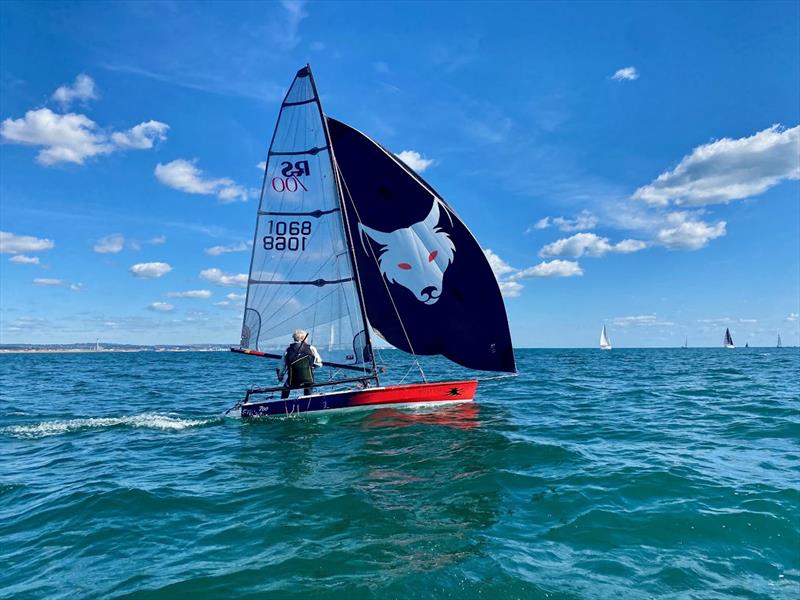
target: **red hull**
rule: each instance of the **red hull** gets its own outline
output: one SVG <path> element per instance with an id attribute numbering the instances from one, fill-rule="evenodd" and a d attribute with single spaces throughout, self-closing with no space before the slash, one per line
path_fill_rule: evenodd
<path id="1" fill-rule="evenodd" d="M 309 395 L 293 399 L 246 403 L 241 408 L 242 417 L 281 415 L 310 412 L 338 410 L 352 408 L 373 408 L 404 405 L 408 406 L 469 401 L 473 399 L 478 383 L 476 379 L 464 381 L 427 383 L 360 389 Z"/>

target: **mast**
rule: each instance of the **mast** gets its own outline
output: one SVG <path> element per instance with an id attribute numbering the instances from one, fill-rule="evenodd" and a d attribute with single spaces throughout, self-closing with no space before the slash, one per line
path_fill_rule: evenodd
<path id="1" fill-rule="evenodd" d="M 372 366 L 372 373 L 377 384 L 380 385 L 374 351 L 371 338 L 370 327 L 365 308 L 364 297 L 352 240 L 346 207 L 344 206 L 342 186 L 335 157 L 335 153 L 331 139 L 327 121 L 323 110 L 310 64 L 306 63 L 306 68 L 314 95 L 322 124 L 326 142 L 329 149 L 329 157 L 334 178 L 337 197 L 342 217 L 342 221 L 349 258 L 354 278 L 354 282 L 358 295 L 358 301 L 364 329 L 366 343 L 365 347 L 369 349 Z"/>

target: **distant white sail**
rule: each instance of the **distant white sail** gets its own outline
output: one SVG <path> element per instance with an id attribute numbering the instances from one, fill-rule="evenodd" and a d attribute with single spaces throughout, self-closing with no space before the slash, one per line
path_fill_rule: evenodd
<path id="1" fill-rule="evenodd" d="M 732 337 L 728 328 L 726 328 L 726 330 L 724 340 L 724 344 L 723 344 L 725 348 L 731 349 L 735 347 L 733 342 Z"/>
<path id="2" fill-rule="evenodd" d="M 607 334 L 606 327 L 604 324 L 600 337 L 600 348 L 604 350 L 611 350 L 612 346 Z"/>
<path id="3" fill-rule="evenodd" d="M 782 342 L 781 339 L 780 334 L 778 334 L 777 339 L 777 343 L 776 347 L 779 348 L 783 347 L 782 346 Z"/>

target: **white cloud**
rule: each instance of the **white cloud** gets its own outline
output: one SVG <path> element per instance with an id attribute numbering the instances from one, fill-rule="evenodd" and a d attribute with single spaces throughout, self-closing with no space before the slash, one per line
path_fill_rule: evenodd
<path id="1" fill-rule="evenodd" d="M 522 285 L 508 278 L 519 270 L 511 266 L 490 249 L 486 248 L 484 253 L 497 280 L 501 293 L 505 297 L 518 297 L 523 289 Z"/>
<path id="2" fill-rule="evenodd" d="M 227 246 L 223 246 L 219 245 L 204 249 L 208 255 L 217 256 L 227 253 L 231 253 L 245 251 L 251 247 L 249 245 L 243 242 L 232 244 Z"/>
<path id="3" fill-rule="evenodd" d="M 228 274 L 216 268 L 210 268 L 200 272 L 200 278 L 210 282 L 221 286 L 238 287 L 246 287 L 248 280 L 248 274 Z"/>
<path id="4" fill-rule="evenodd" d="M 9 262 L 17 264 L 32 264 L 39 265 L 41 260 L 37 257 L 32 257 L 25 255 L 21 254 L 17 254 L 10 257 Z"/>
<path id="5" fill-rule="evenodd" d="M 562 231 L 568 232 L 594 228 L 598 223 L 598 218 L 588 211 L 583 209 L 580 214 L 573 219 L 569 219 L 564 217 L 545 217 L 541 219 L 527 231 L 545 229 L 551 226 L 556 226 Z"/>
<path id="6" fill-rule="evenodd" d="M 529 278 L 552 277 L 563 277 L 582 276 L 583 272 L 579 264 L 573 261 L 559 260 L 554 260 L 550 261 L 544 261 L 534 266 L 519 271 L 512 276 L 512 280 Z"/>
<path id="7" fill-rule="evenodd" d="M 163 262 L 149 262 L 147 263 L 139 263 L 130 267 L 130 271 L 136 278 L 145 278 L 150 279 L 155 278 L 159 278 L 171 271 L 172 267 L 168 264 Z"/>
<path id="8" fill-rule="evenodd" d="M 246 201 L 249 196 L 249 192 L 229 178 L 208 179 L 204 177 L 203 171 L 196 166 L 196 160 L 190 161 L 179 159 L 165 164 L 158 163 L 155 169 L 155 176 L 163 185 L 192 194 L 216 195 L 221 201 L 226 203 L 237 200 Z"/>
<path id="9" fill-rule="evenodd" d="M 246 298 L 246 294 L 229 293 L 225 296 L 225 300 L 214 303 L 215 306 L 219 306 L 226 307 L 226 306 L 237 307 L 243 306 Z"/>
<path id="10" fill-rule="evenodd" d="M 488 261 L 493 272 L 498 279 L 504 276 L 517 271 L 517 270 L 509 265 L 500 257 L 490 249 L 484 249 L 484 253 Z"/>
<path id="11" fill-rule="evenodd" d="M 97 253 L 105 254 L 106 253 L 118 253 L 124 248 L 125 239 L 122 234 L 111 234 L 106 236 L 99 238 L 93 246 L 93 250 Z"/>
<path id="12" fill-rule="evenodd" d="M 584 256 L 601 257 L 607 253 L 629 253 L 638 251 L 646 248 L 647 243 L 637 240 L 627 239 L 612 245 L 607 238 L 598 236 L 593 233 L 579 233 L 567 238 L 561 239 L 546 245 L 540 251 L 540 257 L 559 257 L 578 258 Z"/>
<path id="13" fill-rule="evenodd" d="M 144 149 L 152 147 L 152 138 L 164 139 L 164 133 L 168 127 L 164 124 L 153 121 L 141 124 L 122 134 L 112 134 L 111 139 L 116 142 L 115 136 L 123 136 L 128 142 L 127 146 L 108 142 L 109 138 L 96 123 L 84 115 L 72 113 L 60 115 L 47 108 L 27 111 L 23 118 L 17 119 L 6 118 L 0 125 L 0 136 L 9 142 L 35 146 L 43 146 L 36 158 L 40 164 L 48 166 L 64 162 L 83 164 L 86 159 L 95 156 L 111 153 L 122 147 Z"/>
<path id="14" fill-rule="evenodd" d="M 547 217 L 544 217 L 538 221 L 532 227 L 533 229 L 540 230 L 548 228 L 550 225 L 550 217 L 545 216 Z"/>
<path id="15" fill-rule="evenodd" d="M 664 206 L 670 203 L 695 206 L 728 202 L 760 194 L 786 179 L 800 179 L 800 126 L 789 129 L 774 125 L 751 136 L 737 139 L 726 138 L 697 147 L 672 170 L 663 173 L 650 184 L 637 189 L 632 198 L 651 204 Z"/>
<path id="16" fill-rule="evenodd" d="M 86 101 L 97 98 L 95 83 L 92 78 L 84 74 L 79 74 L 72 85 L 63 85 L 57 88 L 53 94 L 52 99 L 60 103 L 65 109 L 75 100 Z"/>
<path id="17" fill-rule="evenodd" d="M 633 316 L 618 317 L 611 319 L 611 323 L 616 326 L 622 327 L 633 326 L 672 326 L 674 323 L 659 318 L 655 315 L 639 315 Z"/>
<path id="18" fill-rule="evenodd" d="M 167 296 L 171 298 L 182 298 L 201 299 L 205 299 L 211 297 L 212 293 L 208 290 L 187 290 L 189 291 L 175 292 L 168 292 Z"/>
<path id="19" fill-rule="evenodd" d="M 137 125 L 124 132 L 116 132 L 111 135 L 112 141 L 120 148 L 143 149 L 149 149 L 153 147 L 155 141 L 164 141 L 169 127 L 166 123 L 151 120 Z"/>
<path id="20" fill-rule="evenodd" d="M 670 249 L 696 250 L 705 247 L 710 240 L 726 235 L 726 221 L 720 221 L 713 225 L 697 220 L 687 212 L 680 211 L 667 214 L 667 222 L 669 226 L 659 229 L 656 234 L 657 242 Z"/>
<path id="21" fill-rule="evenodd" d="M 786 318 L 785 320 L 789 322 L 797 321 L 798 319 L 798 313 L 789 313 Z"/>
<path id="22" fill-rule="evenodd" d="M 631 81 L 638 79 L 639 75 L 638 72 L 634 66 L 629 66 L 617 70 L 611 77 L 613 80 L 622 81 L 626 80 Z"/>
<path id="23" fill-rule="evenodd" d="M 165 235 L 160 235 L 147 240 L 129 240 L 129 245 L 134 251 L 139 251 L 143 245 L 162 245 L 166 243 L 167 239 Z"/>
<path id="24" fill-rule="evenodd" d="M 256 166 L 256 167 L 259 171 L 264 172 L 266 169 L 267 165 L 266 161 L 260 161 Z"/>
<path id="25" fill-rule="evenodd" d="M 34 278 L 33 281 L 34 285 L 41 286 L 47 286 L 52 287 L 65 285 L 65 282 L 63 280 L 54 278 Z"/>
<path id="26" fill-rule="evenodd" d="M 396 154 L 397 157 L 412 169 L 418 173 L 422 173 L 435 162 L 433 159 L 429 159 L 423 158 L 421 154 L 413 150 L 404 150 Z"/>
<path id="27" fill-rule="evenodd" d="M 498 281 L 498 282 L 502 296 L 510 298 L 519 297 L 523 288 L 522 285 L 515 281 L 505 280 L 507 281 Z"/>
<path id="28" fill-rule="evenodd" d="M 22 252 L 34 252 L 52 249 L 55 243 L 52 240 L 24 235 L 17 235 L 10 232 L 0 231 L 0 253 L 16 254 Z"/>
<path id="29" fill-rule="evenodd" d="M 171 304 L 164 302 L 153 302 L 148 306 L 148 310 L 151 310 L 157 312 L 171 312 L 174 310 L 175 306 Z"/>
<path id="30" fill-rule="evenodd" d="M 300 24 L 308 15 L 305 9 L 306 4 L 305 0 L 281 0 L 281 4 L 285 12 L 285 22 L 281 23 L 273 32 L 273 41 L 279 44 L 286 49 L 292 49 L 297 46 L 300 40 L 298 32 Z"/>

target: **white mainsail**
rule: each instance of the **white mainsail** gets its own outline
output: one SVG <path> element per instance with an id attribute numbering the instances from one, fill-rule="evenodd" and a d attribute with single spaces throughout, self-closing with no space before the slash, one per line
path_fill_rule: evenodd
<path id="1" fill-rule="evenodd" d="M 607 334 L 606 326 L 604 324 L 600 337 L 600 348 L 604 350 L 611 350 L 612 346 Z"/>

